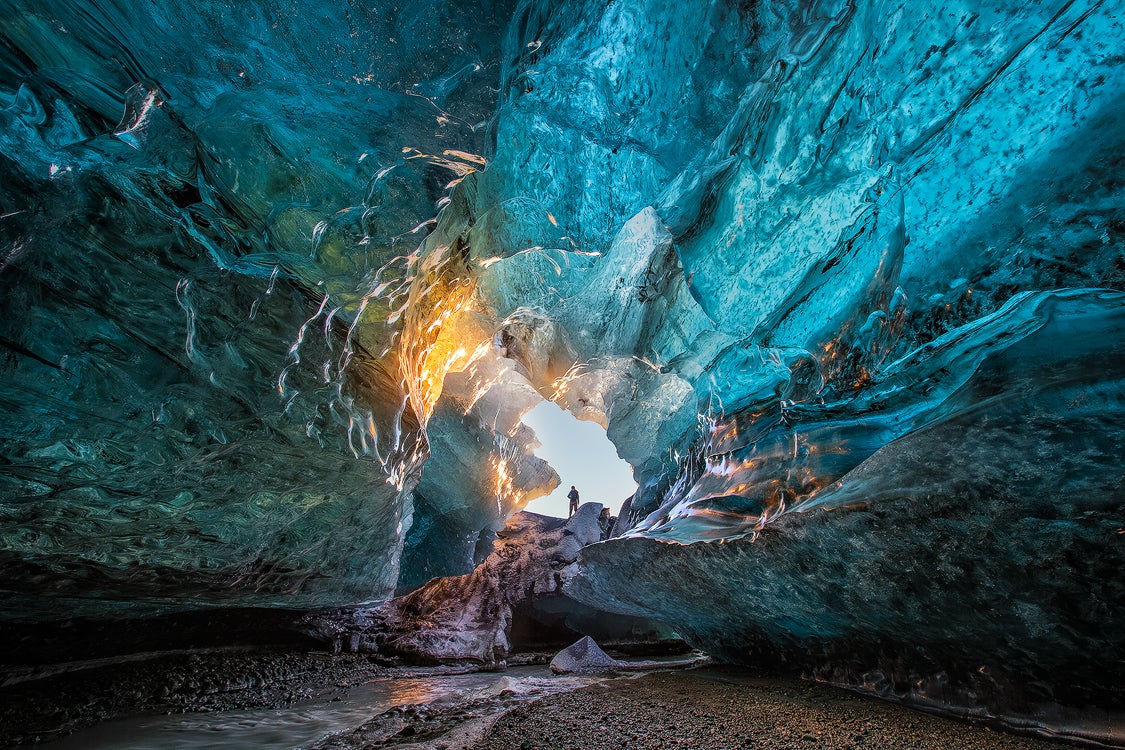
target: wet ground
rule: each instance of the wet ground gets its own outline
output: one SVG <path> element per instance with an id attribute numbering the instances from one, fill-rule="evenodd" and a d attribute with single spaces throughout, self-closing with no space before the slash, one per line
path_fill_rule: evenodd
<path id="1" fill-rule="evenodd" d="M 543 698 L 516 708 L 500 717 L 470 745 L 450 745 L 450 750 L 640 750 L 679 748 L 698 750 L 811 750 L 818 747 L 839 750 L 1043 750 L 1066 747 L 1059 743 L 1001 732 L 927 714 L 836 688 L 785 677 L 755 677 L 741 670 L 709 667 L 685 672 L 648 674 L 635 680 L 617 680 Z"/>
<path id="2" fill-rule="evenodd" d="M 362 656 L 237 649 L 214 649 L 205 651 L 171 652 L 9 670 L 0 677 L 0 746 L 50 741 L 112 718 L 142 714 L 167 714 L 285 708 L 312 699 L 331 701 L 348 689 L 390 673 Z"/>
<path id="3" fill-rule="evenodd" d="M 509 708 L 558 691 L 575 689 L 605 678 L 556 676 L 544 665 L 513 666 L 504 671 L 474 672 L 465 667 L 382 667 L 363 655 L 215 649 L 203 652 L 155 654 L 10 670 L 0 676 L 0 747 L 40 743 L 56 750 L 234 748 L 352 747 L 387 741 L 392 745 L 438 737 L 484 716 L 495 716 Z M 523 655 L 525 660 L 544 662 L 549 654 Z"/>
<path id="4" fill-rule="evenodd" d="M 391 739 L 389 744 L 438 738 L 482 714 L 493 714 L 536 697 L 589 684 L 592 679 L 557 678 L 543 667 L 517 667 L 508 671 L 410 677 L 382 677 L 346 688 L 338 688 L 329 696 L 298 701 L 286 707 L 162 715 L 145 715 L 109 721 L 43 745 L 52 750 L 182 750 L 230 750 L 250 748 L 334 748 L 362 746 Z"/>
<path id="5" fill-rule="evenodd" d="M 452 674 L 449 668 L 392 668 L 376 665 L 365 656 L 283 652 L 253 653 L 217 650 L 205 653 L 165 654 L 125 663 L 72 665 L 59 674 L 7 674 L 0 695 L 0 746 L 39 742 L 56 750 L 246 748 L 349 750 L 380 748 L 451 750 L 646 750 L 659 748 L 805 750 L 870 750 L 897 749 L 1032 750 L 1063 747 L 1057 743 L 934 716 L 827 685 L 715 666 L 687 670 L 591 676 L 557 676 L 542 665 L 511 667 L 505 671 Z"/>

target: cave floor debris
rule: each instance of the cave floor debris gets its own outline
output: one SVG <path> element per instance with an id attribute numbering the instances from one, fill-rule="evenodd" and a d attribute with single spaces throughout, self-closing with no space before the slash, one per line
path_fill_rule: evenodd
<path id="1" fill-rule="evenodd" d="M 708 666 L 697 669 L 578 677 L 551 676 L 545 668 L 516 668 L 497 675 L 496 683 L 434 698 L 424 689 L 411 702 L 372 712 L 366 722 L 301 746 L 309 750 L 349 750 L 372 747 L 444 750 L 576 750 L 676 748 L 800 750 L 819 748 L 866 750 L 885 748 L 939 748 L 1027 750 L 1063 747 L 1059 743 L 1005 732 L 927 714 L 834 687 L 787 677 L 756 675 L 741 668 Z M 222 711 L 240 707 L 286 705 L 320 696 L 320 700 L 337 700 L 351 688 L 377 678 L 428 683 L 459 670 L 447 668 L 380 668 L 361 656 L 318 654 L 232 655 L 232 653 L 166 658 L 144 665 L 119 665 L 103 674 L 81 676 L 107 680 L 104 695 L 124 695 L 118 688 L 132 680 L 132 706 L 104 705 L 104 701 L 85 702 L 63 689 L 49 700 L 45 687 L 83 687 L 72 679 L 40 681 L 26 698 L 38 703 L 40 731 L 30 733 L 26 714 L 20 722 L 9 710 L 2 744 L 50 739 L 109 717 L 135 711 Z M 204 681 L 206 695 L 187 698 Z M 11 684 L 8 697 L 21 693 Z"/>
<path id="2" fill-rule="evenodd" d="M 921 750 L 993 750 L 1027 750 L 1065 747 L 1057 742 L 1018 735 L 935 716 L 830 686 L 786 677 L 752 676 L 742 669 L 708 667 L 685 672 L 648 674 L 634 680 L 611 680 L 573 691 L 551 695 L 512 709 L 492 721 L 470 744 L 437 743 L 431 747 L 453 750 L 613 750 L 644 750 L 660 748 L 801 750 L 823 748 L 862 750 L 914 748 Z"/>
<path id="3" fill-rule="evenodd" d="M 214 649 L 153 654 L 145 658 L 124 658 L 32 668 L 0 670 L 0 746 L 50 741 L 111 719 L 150 713 L 210 712 L 286 706 L 321 695 L 329 699 L 350 686 L 395 673 L 377 665 L 364 656 L 350 654 L 302 653 L 280 650 Z"/>

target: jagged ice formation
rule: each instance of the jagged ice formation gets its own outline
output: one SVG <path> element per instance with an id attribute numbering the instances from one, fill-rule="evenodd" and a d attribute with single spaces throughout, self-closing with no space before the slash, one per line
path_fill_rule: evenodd
<path id="1" fill-rule="evenodd" d="M 406 594 L 371 608 L 353 608 L 310 615 L 302 626 L 302 631 L 337 650 L 376 653 L 393 657 L 405 657 L 417 663 L 504 665 L 512 652 L 556 648 L 569 644 L 583 633 L 596 636 L 601 643 L 637 647 L 654 651 L 683 645 L 667 628 L 651 620 L 611 614 L 576 601 L 565 595 L 565 585 L 578 574 L 577 560 L 581 549 L 609 536 L 608 518 L 600 520 L 601 504 L 585 503 L 568 520 L 524 512 L 513 514 L 499 534 L 491 554 L 469 574 L 433 579 Z"/>
<path id="2" fill-rule="evenodd" d="M 100 613 L 219 605 L 331 606 L 387 596 L 396 585 L 469 570 L 510 513 L 559 482 L 519 417 L 544 397 L 603 425 L 640 483 L 628 536 L 587 548 L 570 595 L 625 614 L 659 618 L 702 647 L 743 662 L 778 654 L 820 674 L 917 698 L 1033 715 L 1051 701 L 1122 707 L 1122 451 L 1125 119 L 1124 25 L 1113 3 L 674 3 L 657 0 L 415 4 L 407 8 L 308 2 L 198 3 L 188 15 L 155 3 L 7 2 L 0 5 L 0 184 L 2 587 L 12 616 L 49 619 L 65 606 Z"/>

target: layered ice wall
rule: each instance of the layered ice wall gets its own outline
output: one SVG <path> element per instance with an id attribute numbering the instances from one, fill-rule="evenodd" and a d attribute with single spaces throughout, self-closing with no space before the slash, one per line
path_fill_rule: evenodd
<path id="1" fill-rule="evenodd" d="M 426 410 L 409 403 L 398 341 L 410 279 L 421 272 L 415 255 L 452 183 L 479 165 L 495 100 L 501 32 L 511 9 L 501 4 L 430 3 L 399 9 L 313 2 L 90 3 L 61 1 L 0 5 L 0 284 L 2 487 L 0 535 L 6 615 L 30 618 L 155 607 L 336 604 L 388 595 L 397 582 L 402 538 L 412 518 L 412 493 L 428 448 L 420 426 Z M 411 340 L 421 350 L 434 346 L 433 334 Z"/>
<path id="2" fill-rule="evenodd" d="M 1124 26 L 1112 3 L 678 3 L 659 0 L 415 4 L 407 8 L 265 1 L 200 4 L 190 16 L 154 3 L 6 3 L 0 45 L 3 409 L 3 586 L 16 612 L 49 618 L 66 596 L 93 607 L 346 603 L 471 567 L 506 516 L 557 481 L 519 417 L 544 397 L 603 425 L 639 481 L 629 536 L 588 548 L 571 592 L 599 606 L 666 621 L 700 645 L 735 660 L 788 659 L 829 678 L 881 686 L 887 693 L 1015 710 L 1064 699 L 1121 706 L 1122 470 L 1125 91 Z"/>
<path id="3" fill-rule="evenodd" d="M 969 7 L 926 4 L 698 6 L 610 3 L 594 7 L 553 6 L 520 17 L 519 62 L 505 77 L 495 159 L 472 183 L 473 251 L 488 261 L 477 280 L 481 298 L 498 317 L 539 314 L 560 330 L 577 364 L 550 385 L 555 398 L 581 416 L 601 421 L 642 484 L 630 537 L 589 548 L 572 594 L 623 613 L 663 618 L 703 647 L 739 661 L 786 660 L 830 679 L 868 685 L 889 695 L 1042 718 L 1051 701 L 1121 706 L 1123 591 L 1110 571 L 1121 565 L 1122 489 L 1123 281 L 1120 95 L 1125 79 L 1117 49 L 1122 23 L 1104 3 Z"/>
<path id="4" fill-rule="evenodd" d="M 651 204 L 626 222 L 606 253 L 633 259 L 612 270 L 596 267 L 573 289 L 615 289 L 609 313 L 585 345 L 591 357 L 575 384 L 598 383 L 578 397 L 583 407 L 620 378 L 623 357 L 662 382 L 629 381 L 628 398 L 604 410 L 623 455 L 645 444 L 640 509 L 631 538 L 591 547 L 572 593 L 629 614 L 661 616 L 703 647 L 740 661 L 786 660 L 830 679 L 869 685 L 890 695 L 1042 718 L 1051 701 L 1121 706 L 1123 592 L 1111 571 L 1121 566 L 1122 491 L 1123 301 L 1123 281 L 1120 93 L 1125 79 L 1116 47 L 1122 24 L 1102 3 L 1011 8 L 824 4 L 788 11 L 762 3 L 753 10 L 754 40 L 769 40 L 720 133 L 698 151 Z M 672 408 L 642 431 L 625 427 L 633 413 L 658 404 Z M 678 421 L 688 428 L 666 442 L 657 433 Z M 679 410 L 668 399 L 684 385 L 690 389 Z M 678 470 L 657 464 L 670 449 Z M 638 46 L 633 59 L 641 66 L 650 49 Z"/>
<path id="5" fill-rule="evenodd" d="M 1118 21 L 1099 4 L 962 10 L 947 6 L 817 4 L 792 10 L 779 5 L 691 10 L 629 3 L 600 7 L 599 16 L 566 26 L 549 13 L 524 46 L 535 51 L 499 114 L 497 157 L 481 178 L 509 206 L 516 195 L 533 194 L 579 247 L 604 253 L 593 266 L 553 271 L 546 258 L 525 254 L 490 267 L 482 286 L 501 313 L 534 301 L 565 325 L 582 364 L 561 396 L 576 410 L 625 412 L 607 423 L 620 452 L 645 473 L 641 507 L 653 508 L 669 479 L 667 455 L 683 458 L 683 436 L 706 436 L 740 414 L 740 443 L 754 445 L 754 431 L 797 419 L 800 411 L 852 401 L 900 360 L 926 358 L 925 343 L 1001 309 L 1018 293 L 1074 287 L 1120 287 L 1120 130 L 1116 99 L 1123 78 L 1114 50 Z M 709 494 L 757 496 L 727 467 Z M 664 419 L 645 418 L 632 430 L 626 424 L 635 411 L 662 403 Z M 811 486 L 835 479 L 856 455 L 805 481 Z M 626 372 L 629 396 L 605 399 Z M 892 438 L 890 433 L 867 444 L 867 455 Z M 654 443 L 652 424 L 671 433 Z M 775 471 L 791 472 L 785 461 L 772 461 Z M 791 491 L 807 495 L 794 476 Z"/>

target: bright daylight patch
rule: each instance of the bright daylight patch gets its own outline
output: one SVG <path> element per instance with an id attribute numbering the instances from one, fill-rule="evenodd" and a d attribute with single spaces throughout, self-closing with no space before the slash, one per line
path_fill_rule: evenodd
<path id="1" fill-rule="evenodd" d="M 548 461 L 560 475 L 561 482 L 554 492 L 529 503 L 526 509 L 532 512 L 566 518 L 568 509 L 567 495 L 572 484 L 579 490 L 581 502 L 600 502 L 607 506 L 615 516 L 625 499 L 634 493 L 637 487 L 630 465 L 619 458 L 615 447 L 599 424 L 578 419 L 552 402 L 543 401 L 524 416 L 523 422 L 534 430 L 541 444 L 535 455 Z"/>

